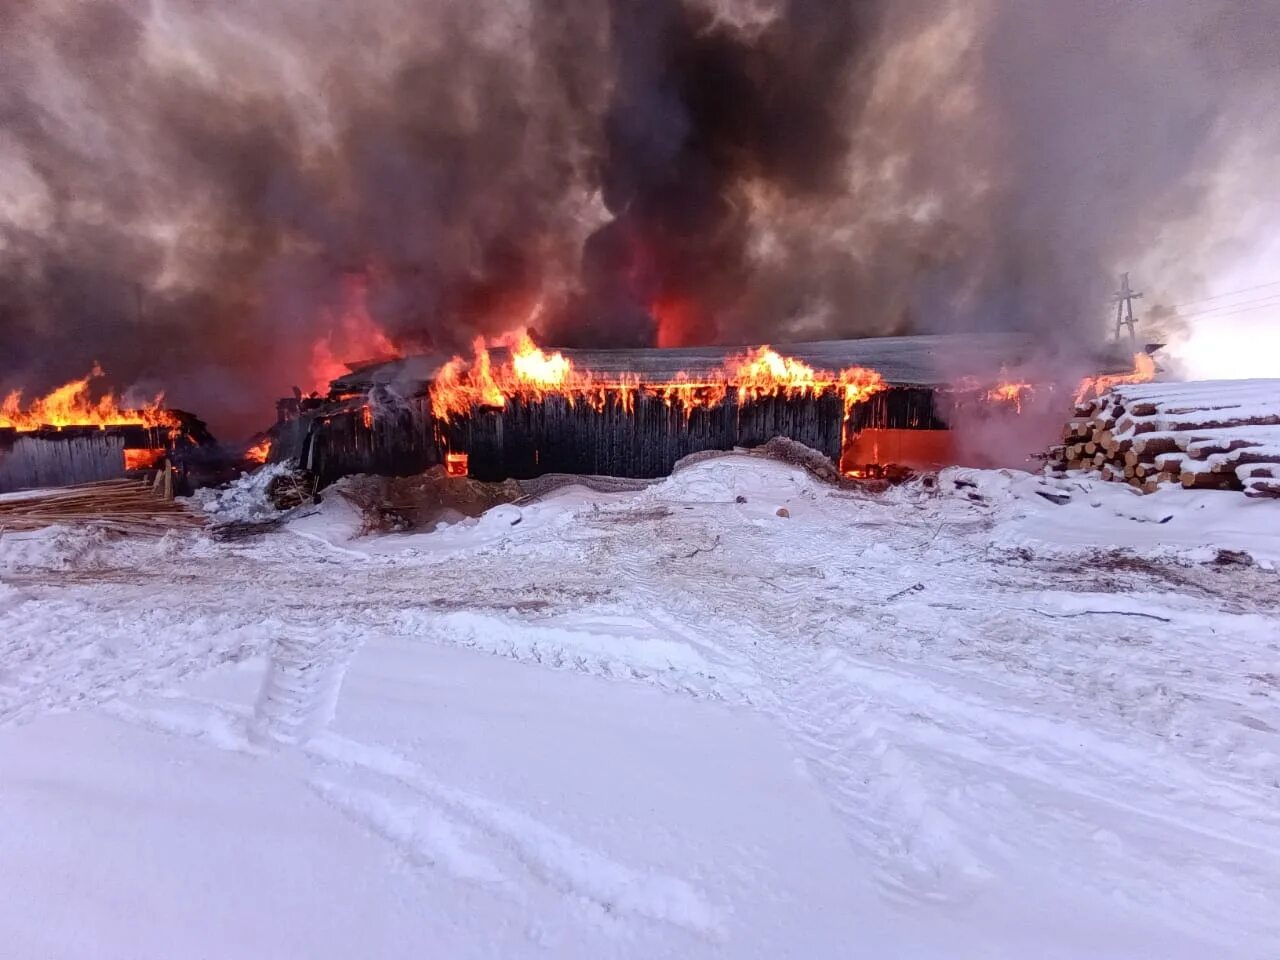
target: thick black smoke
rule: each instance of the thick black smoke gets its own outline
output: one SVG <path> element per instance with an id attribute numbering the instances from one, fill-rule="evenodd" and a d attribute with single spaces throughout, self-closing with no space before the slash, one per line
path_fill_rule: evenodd
<path id="1" fill-rule="evenodd" d="M 717 318 L 732 310 L 751 283 L 749 187 L 768 188 L 797 200 L 842 194 L 844 165 L 857 126 L 856 63 L 859 54 L 869 60 L 869 37 L 878 14 L 874 4 L 795 0 L 779 5 L 772 19 L 749 32 L 718 18 L 716 11 L 671 0 L 614 0 L 611 6 L 612 96 L 602 123 L 604 138 L 599 165 L 599 189 L 613 219 L 589 238 L 583 250 L 582 293 L 553 331 L 554 339 L 571 343 L 631 346 L 712 342 L 735 331 L 719 328 Z"/>
<path id="2" fill-rule="evenodd" d="M 380 325 L 404 348 L 460 349 L 476 333 L 509 329 L 527 316 L 549 279 L 573 274 L 581 240 L 580 214 L 569 201 L 583 173 L 600 70 L 585 40 L 603 26 L 575 11 L 524 16 L 503 4 L 374 2 L 366 4 L 49 2 L 4 7 L 0 37 L 0 156 L 11 186 L 0 198 L 0 384 L 37 390 L 81 374 L 99 359 L 114 382 L 167 386 L 169 400 L 245 433 L 272 416 L 271 400 L 296 383 L 309 389 L 317 358 L 357 359 L 382 345 L 370 331 Z"/>
<path id="3" fill-rule="evenodd" d="M 473 337 L 532 323 L 546 339 L 566 344 L 740 343 L 923 331 L 1019 328 L 1039 331 L 1047 345 L 1079 343 L 1102 331 L 1115 270 L 1185 299 L 1215 266 L 1212 237 L 1233 232 L 1232 204 L 1276 182 L 1280 121 L 1270 102 L 1277 83 L 1280 6 L 1219 0 L 374 0 L 358 3 L 228 0 L 0 0 L 0 387 L 46 388 L 102 362 L 115 383 L 160 387 L 225 430 L 247 432 L 270 416 L 270 400 L 295 383 L 308 389 L 330 362 L 385 350 L 377 326 L 401 349 L 459 350 Z"/>

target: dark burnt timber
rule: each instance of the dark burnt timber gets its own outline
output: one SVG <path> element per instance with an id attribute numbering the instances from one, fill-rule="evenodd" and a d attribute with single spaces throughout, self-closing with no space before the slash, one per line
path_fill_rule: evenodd
<path id="1" fill-rule="evenodd" d="M 469 475 L 481 480 L 525 479 L 552 472 L 647 478 L 668 475 L 677 460 L 692 452 L 759 446 L 777 435 L 798 441 L 839 461 L 846 430 L 842 400 L 832 394 L 791 399 L 776 396 L 739 404 L 733 393 L 716 407 L 686 410 L 642 389 L 635 394 L 634 411 L 625 410 L 617 394 L 610 394 L 602 408 L 554 394 L 539 402 L 509 401 L 502 409 L 476 408 L 469 417 L 433 423 L 429 400 L 431 382 L 448 357 L 415 356 L 362 368 L 333 382 L 329 399 L 297 397 L 281 402 L 280 421 L 273 430 L 272 460 L 295 459 L 324 485 L 352 473 L 411 475 L 443 462 L 446 452 L 467 454 Z M 852 409 L 847 427 L 850 434 L 872 428 L 947 429 L 935 399 L 963 376 L 989 376 L 1003 366 L 1015 367 L 1034 356 L 1039 342 L 1021 333 L 963 336 L 927 336 L 777 345 L 778 352 L 827 371 L 862 365 L 877 370 L 890 386 Z M 652 384 L 672 381 L 680 370 L 692 375 L 721 368 L 727 358 L 747 351 L 745 347 L 618 350 L 562 350 L 574 365 L 606 380 L 633 377 Z M 1131 356 L 1096 357 L 1094 370 L 1117 373 L 1131 368 Z M 509 359 L 506 349 L 490 350 L 495 366 Z"/>
<path id="2" fill-rule="evenodd" d="M 838 396 L 790 400 L 769 398 L 740 406 L 731 398 L 712 408 L 684 409 L 642 392 L 635 399 L 634 411 L 627 411 L 612 397 L 600 412 L 581 401 L 572 405 L 557 395 L 535 403 L 509 402 L 503 410 L 483 409 L 465 422 L 445 429 L 450 450 L 469 452 L 469 475 L 479 480 L 527 479 L 551 472 L 643 478 L 666 476 L 678 460 L 693 452 L 759 445 L 776 436 L 788 436 L 838 459 L 843 406 Z"/>
<path id="3" fill-rule="evenodd" d="M 315 408 L 279 423 L 273 431 L 272 461 L 294 459 L 314 475 L 322 487 L 347 475 L 364 473 L 391 476 L 410 476 L 442 461 L 442 455 L 433 432 L 429 403 L 426 395 L 402 400 L 383 397 L 381 402 L 350 400 Z"/>
<path id="4" fill-rule="evenodd" d="M 128 425 L 102 428 L 95 426 L 71 426 L 19 432 L 13 428 L 0 428 L 0 493 L 32 488 L 53 487 L 121 478 L 128 475 L 125 450 L 157 451 L 157 458 L 168 458 L 176 467 L 178 488 L 185 489 L 187 460 L 199 457 L 201 451 L 212 447 L 214 442 L 204 423 L 193 416 L 180 411 L 170 411 L 181 421 L 179 428 Z"/>

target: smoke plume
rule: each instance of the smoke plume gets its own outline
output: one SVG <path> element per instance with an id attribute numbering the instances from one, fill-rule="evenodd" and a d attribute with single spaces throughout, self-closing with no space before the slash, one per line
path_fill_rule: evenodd
<path id="1" fill-rule="evenodd" d="M 356 360 L 384 349 L 458 351 L 474 337 L 531 322 L 545 340 L 566 345 L 741 343 L 914 332 L 1032 329 L 1051 347 L 1088 342 L 1105 329 L 1107 296 L 1119 268 L 1184 297 L 1213 269 L 1228 199 L 1276 182 L 1280 121 L 1272 108 L 1280 7 L 1215 0 L 374 0 L 359 3 L 229 0 L 0 0 L 0 387 L 47 388 L 101 361 L 115 383 L 168 388 L 170 402 L 194 409 L 225 431 L 246 433 L 271 417 L 271 400 L 295 383 L 307 390 L 326 360 Z"/>

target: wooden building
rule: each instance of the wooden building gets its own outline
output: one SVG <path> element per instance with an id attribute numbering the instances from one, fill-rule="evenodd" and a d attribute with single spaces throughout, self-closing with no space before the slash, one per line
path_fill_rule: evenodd
<path id="1" fill-rule="evenodd" d="M 897 431 L 937 432 L 948 430 L 946 397 L 968 383 L 989 382 L 1001 369 L 1017 369 L 1039 355 L 1040 343 L 1030 335 L 1001 333 L 862 339 L 778 345 L 774 349 L 820 370 L 839 371 L 853 366 L 875 369 L 887 387 L 854 407 L 846 423 L 842 399 L 832 393 L 789 399 L 775 395 L 740 404 L 732 391 L 719 405 L 687 411 L 640 389 L 630 410 L 615 396 L 600 409 L 553 394 L 541 401 L 508 400 L 502 408 L 474 408 L 470 416 L 442 422 L 431 419 L 430 393 L 433 381 L 449 357 L 420 355 L 362 367 L 332 382 L 329 398 L 286 402 L 275 431 L 271 459 L 295 458 L 324 484 L 353 473 L 409 475 L 444 462 L 447 452 L 465 457 L 467 474 L 477 479 L 525 478 L 552 472 L 639 477 L 665 476 L 680 458 L 697 451 L 759 445 L 778 435 L 796 439 L 840 462 L 852 438 L 875 433 L 888 449 L 906 450 Z M 671 349 L 561 350 L 577 370 L 587 369 L 603 380 L 639 379 L 642 384 L 671 383 L 682 372 L 690 376 L 718 369 L 747 348 L 704 347 Z M 1131 357 L 1102 356 L 1091 362 L 1091 372 L 1120 372 L 1131 367 Z M 490 350 L 495 368 L 510 359 L 505 349 Z M 940 450 L 937 442 L 907 445 L 914 449 Z"/>

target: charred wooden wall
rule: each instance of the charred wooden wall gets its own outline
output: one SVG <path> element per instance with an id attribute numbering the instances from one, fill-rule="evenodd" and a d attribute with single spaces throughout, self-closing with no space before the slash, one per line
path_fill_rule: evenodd
<path id="1" fill-rule="evenodd" d="M 855 406 L 851 412 L 850 429 L 854 433 L 869 429 L 947 429 L 948 425 L 940 416 L 935 403 L 936 394 L 933 389 L 917 387 L 894 387 L 875 394 L 865 401 Z"/>
<path id="2" fill-rule="evenodd" d="M 16 434 L 13 430 L 0 430 L 0 492 L 31 488 L 60 486 L 119 478 L 124 475 L 124 451 L 127 439 L 118 432 L 103 432 L 94 427 L 79 432 L 70 427 L 64 431 Z"/>
<path id="3" fill-rule="evenodd" d="M 614 396 L 599 410 L 580 400 L 572 404 L 562 395 L 535 402 L 510 401 L 502 409 L 478 409 L 468 418 L 433 425 L 427 397 L 418 397 L 389 409 L 379 407 L 368 418 L 358 404 L 334 405 L 280 426 L 272 457 L 295 457 L 325 485 L 354 472 L 409 476 L 443 461 L 444 450 L 468 454 L 469 475 L 482 481 L 533 477 L 552 472 L 653 478 L 669 474 L 677 460 L 693 452 L 758 446 L 778 435 L 795 439 L 839 461 L 844 431 L 842 399 L 834 395 L 790 399 L 775 397 L 740 404 L 731 396 L 717 406 L 688 411 L 650 394 L 638 393 L 630 411 Z M 946 426 L 935 413 L 933 390 L 918 388 L 890 388 L 853 409 L 850 426 L 854 430 L 881 427 L 938 429 Z"/>
<path id="4" fill-rule="evenodd" d="M 289 426 L 284 436 L 273 445 L 273 460 L 283 456 L 295 456 L 300 465 L 312 472 L 323 486 L 344 476 L 361 473 L 400 476 L 416 474 L 441 461 L 440 452 L 434 438 L 427 398 L 419 397 L 393 405 L 381 406 L 367 413 L 359 406 L 304 415 L 297 425 Z"/>
<path id="5" fill-rule="evenodd" d="M 633 412 L 626 410 L 613 398 L 601 411 L 580 402 L 571 405 L 562 397 L 550 397 L 538 403 L 509 402 L 503 410 L 484 410 L 460 424 L 451 424 L 444 432 L 450 449 L 469 453 L 469 475 L 482 480 L 532 477 L 552 472 L 639 477 L 667 476 L 677 461 L 692 452 L 758 445 L 777 435 L 792 437 L 837 458 L 839 454 L 842 406 L 838 398 L 768 399 L 739 406 L 730 399 L 713 408 L 699 408 L 687 411 L 648 394 L 636 395 Z"/>

